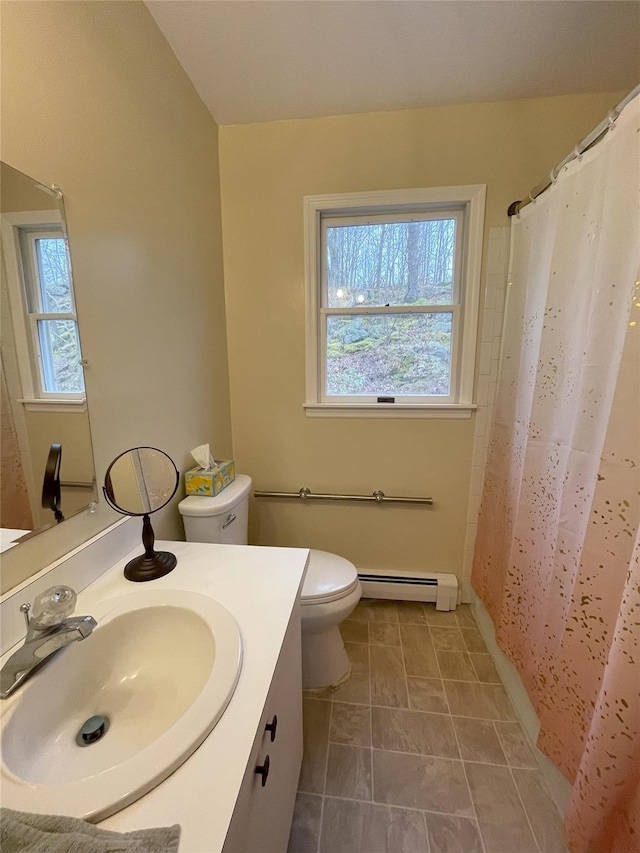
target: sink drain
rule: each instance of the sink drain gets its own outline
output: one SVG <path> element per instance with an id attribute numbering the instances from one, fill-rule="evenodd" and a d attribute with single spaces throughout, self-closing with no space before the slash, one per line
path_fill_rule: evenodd
<path id="1" fill-rule="evenodd" d="M 76 735 L 76 743 L 82 747 L 90 746 L 100 740 L 106 733 L 109 727 L 109 718 L 104 715 L 94 715 L 85 722 Z"/>

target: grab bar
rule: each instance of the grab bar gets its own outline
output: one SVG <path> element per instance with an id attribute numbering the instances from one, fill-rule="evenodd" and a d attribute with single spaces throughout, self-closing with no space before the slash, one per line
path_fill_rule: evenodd
<path id="1" fill-rule="evenodd" d="M 413 504 L 433 505 L 433 498 L 403 497 L 394 497 L 385 495 L 383 491 L 377 490 L 370 495 L 313 494 L 307 487 L 303 487 L 297 492 L 254 491 L 254 497 L 259 498 L 275 498 L 288 499 L 313 500 L 363 501 L 373 501 L 377 503 L 384 503 L 391 502 Z"/>

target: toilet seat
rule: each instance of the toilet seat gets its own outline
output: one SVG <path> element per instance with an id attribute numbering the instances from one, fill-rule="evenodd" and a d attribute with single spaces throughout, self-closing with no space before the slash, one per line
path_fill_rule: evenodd
<path id="1" fill-rule="evenodd" d="M 354 565 L 347 560 L 337 555 L 322 551 L 311 549 L 310 558 L 301 596 L 301 606 L 327 603 L 341 599 L 345 597 L 358 588 L 359 582 L 357 571 Z"/>

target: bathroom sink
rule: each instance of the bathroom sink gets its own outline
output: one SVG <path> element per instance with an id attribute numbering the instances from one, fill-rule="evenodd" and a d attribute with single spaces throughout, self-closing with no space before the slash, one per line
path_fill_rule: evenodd
<path id="1" fill-rule="evenodd" d="M 215 600 L 196 593 L 168 590 L 150 590 L 105 601 L 91 613 L 99 624 L 87 639 L 71 644 L 45 664 L 14 696 L 1 705 L 2 804 L 18 810 L 70 815 L 98 822 L 128 805 L 165 779 L 198 747 L 220 719 L 233 694 L 240 672 L 242 654 L 240 632 L 233 616 Z"/>

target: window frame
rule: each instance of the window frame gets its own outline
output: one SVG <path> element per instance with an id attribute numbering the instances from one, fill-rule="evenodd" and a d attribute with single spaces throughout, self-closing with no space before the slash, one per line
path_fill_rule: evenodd
<path id="1" fill-rule="evenodd" d="M 71 281 L 72 312 L 45 313 L 40 310 L 32 311 L 30 301 L 36 299 L 40 302 L 37 282 L 33 280 L 34 270 L 37 275 L 37 260 L 34 256 L 36 239 L 54 232 L 56 237 L 66 238 L 62 216 L 57 210 L 12 212 L 2 214 L 1 228 L 7 279 L 7 289 L 12 325 L 14 334 L 22 396 L 19 401 L 29 410 L 65 411 L 70 407 L 86 409 L 86 391 L 65 393 L 45 391 L 43 357 L 40 350 L 38 320 L 70 320 L 75 323 L 79 341 L 78 319 L 76 312 L 72 270 L 67 246 L 67 259 Z M 28 271 L 24 266 L 23 245 L 28 253 Z"/>
<path id="2" fill-rule="evenodd" d="M 309 196 L 304 197 L 306 297 L 306 399 L 304 407 L 308 417 L 428 417 L 469 418 L 476 407 L 473 400 L 480 291 L 480 281 L 486 188 L 485 184 L 449 187 Z M 344 398 L 329 397 L 324 393 L 326 361 L 323 350 L 326 340 L 326 318 L 331 315 L 348 313 L 341 309 L 330 309 L 323 305 L 324 287 L 324 229 L 329 222 L 343 220 L 355 225 L 381 216 L 411 219 L 445 215 L 454 211 L 463 213 L 462 234 L 456 236 L 455 286 L 460 289 L 459 299 L 455 304 L 424 306 L 412 311 L 413 306 L 371 307 L 354 312 L 359 314 L 426 313 L 437 311 L 456 312 L 452 349 L 451 392 L 446 401 L 439 397 L 399 398 L 393 403 L 379 403 L 371 400 L 359 401 L 354 397 Z"/>

